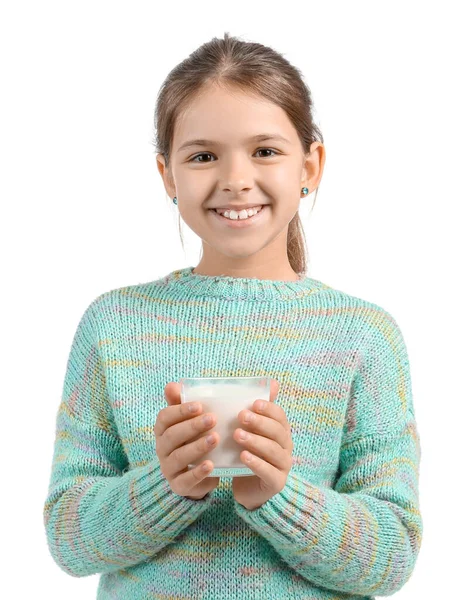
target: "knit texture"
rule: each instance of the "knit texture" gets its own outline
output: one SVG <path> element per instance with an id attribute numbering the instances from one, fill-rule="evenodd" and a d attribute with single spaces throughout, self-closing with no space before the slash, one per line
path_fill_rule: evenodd
<path id="1" fill-rule="evenodd" d="M 421 544 L 423 528 L 418 495 L 420 444 L 414 412 L 408 354 L 398 324 L 386 310 L 304 275 L 296 282 L 200 275 L 190 267 L 172 272 L 158 280 L 104 292 L 89 304 L 80 320 L 72 341 L 57 419 L 51 478 L 43 515 L 49 551 L 60 569 L 77 578 L 100 573 L 97 600 L 267 600 L 317 600 L 364 599 L 395 594 L 412 575 Z M 218 487 L 201 500 L 192 500 L 175 494 L 161 471 L 155 448 L 154 426 L 158 412 L 168 406 L 164 393 L 166 383 L 185 377 L 228 377 L 232 376 L 268 376 L 279 381 L 278 403 L 288 416 L 293 442 L 293 465 L 283 489 L 259 508 L 249 511 L 233 499 L 230 477 L 222 477 Z"/>

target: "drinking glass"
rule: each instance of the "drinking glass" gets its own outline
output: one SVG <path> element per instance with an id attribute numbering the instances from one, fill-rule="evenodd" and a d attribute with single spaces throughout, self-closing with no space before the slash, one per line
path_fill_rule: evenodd
<path id="1" fill-rule="evenodd" d="M 188 465 L 189 469 L 194 468 L 209 458 L 214 464 L 214 468 L 209 477 L 227 476 L 228 477 L 253 475 L 252 471 L 240 460 L 240 454 L 245 448 L 233 438 L 235 429 L 245 427 L 238 421 L 238 414 L 245 409 L 253 410 L 253 404 L 257 399 L 270 400 L 270 384 L 271 378 L 265 376 L 239 377 L 206 377 L 180 378 L 181 390 L 181 403 L 188 402 L 199 402 L 202 406 L 202 413 L 212 412 L 217 418 L 216 424 L 210 431 L 214 430 L 219 434 L 220 440 L 217 446 L 199 458 L 197 462 Z M 204 437 L 210 433 L 206 431 L 199 437 Z"/>

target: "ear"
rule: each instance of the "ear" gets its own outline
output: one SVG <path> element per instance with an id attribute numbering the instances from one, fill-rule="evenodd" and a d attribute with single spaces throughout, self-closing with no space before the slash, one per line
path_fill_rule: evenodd
<path id="1" fill-rule="evenodd" d="M 305 159 L 304 162 L 301 180 L 304 186 L 308 187 L 310 193 L 319 187 L 322 176 L 325 162 L 325 146 L 319 141 L 314 141 L 310 147 L 310 152 Z"/>
<path id="2" fill-rule="evenodd" d="M 175 185 L 171 179 L 171 174 L 169 170 L 165 165 L 164 154 L 160 153 L 156 155 L 156 161 L 158 170 L 162 178 L 167 195 L 172 198 L 176 195 L 175 191 L 176 191 Z"/>

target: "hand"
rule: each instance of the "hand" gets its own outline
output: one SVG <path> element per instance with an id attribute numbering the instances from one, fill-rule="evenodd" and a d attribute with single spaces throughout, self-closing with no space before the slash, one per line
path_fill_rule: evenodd
<path id="1" fill-rule="evenodd" d="M 238 415 L 239 421 L 248 433 L 248 440 L 240 440 L 240 434 L 243 429 L 237 428 L 233 437 L 244 449 L 240 455 L 241 461 L 254 472 L 255 476 L 233 477 L 232 482 L 233 497 L 248 510 L 253 510 L 259 507 L 283 489 L 292 466 L 293 443 L 291 437 L 291 430 L 285 413 L 282 407 L 273 402 L 279 390 L 279 384 L 277 380 L 271 380 L 270 402 L 256 400 L 253 405 L 253 410 L 243 410 Z M 246 415 L 252 415 L 252 420 L 248 423 L 243 422 Z M 249 462 L 250 454 L 253 456 Z"/>
<path id="2" fill-rule="evenodd" d="M 204 461 L 191 469 L 187 468 L 190 463 L 195 463 L 205 454 L 219 444 L 220 436 L 215 432 L 216 439 L 215 443 L 209 446 L 204 437 L 212 428 L 217 420 L 215 414 L 209 413 L 212 418 L 212 423 L 204 424 L 201 403 L 181 403 L 181 384 L 176 382 L 169 382 L 164 389 L 165 397 L 169 405 L 159 411 L 154 427 L 156 450 L 160 463 L 161 472 L 168 482 L 173 492 L 190 499 L 197 500 L 204 498 L 207 494 L 218 486 L 220 477 L 208 477 L 215 466 L 211 461 Z M 197 404 L 197 412 L 190 412 L 190 404 Z M 209 471 L 204 471 L 204 465 L 209 465 Z"/>

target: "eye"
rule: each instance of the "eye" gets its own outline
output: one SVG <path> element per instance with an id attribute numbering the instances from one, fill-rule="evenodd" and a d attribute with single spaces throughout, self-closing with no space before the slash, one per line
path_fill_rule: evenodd
<path id="1" fill-rule="evenodd" d="M 206 161 L 197 161 L 196 159 L 200 157 L 201 156 L 211 156 L 211 154 L 209 153 L 200 153 L 192 158 L 189 162 L 208 162 Z"/>
<path id="2" fill-rule="evenodd" d="M 199 153 L 189 160 L 189 162 L 198 162 L 202 163 L 207 162 L 212 162 L 210 161 L 203 161 L 195 160 L 202 156 L 215 156 L 210 153 L 206 152 L 202 153 Z M 276 151 L 270 148 L 258 148 L 255 153 L 257 153 L 263 150 L 266 151 L 272 152 L 274 154 L 267 156 L 261 158 L 271 158 L 272 156 L 279 155 L 279 152 Z"/>
<path id="3" fill-rule="evenodd" d="M 261 151 L 262 150 L 268 151 L 274 153 L 272 156 L 276 155 L 280 154 L 278 152 L 270 148 L 261 148 L 257 150 L 256 153 Z M 270 158 L 271 156 L 267 156 L 264 158 Z"/>

